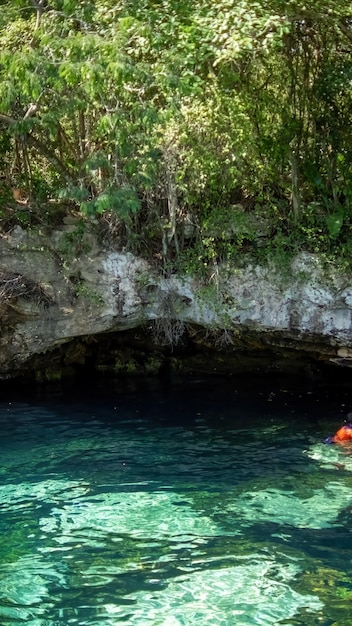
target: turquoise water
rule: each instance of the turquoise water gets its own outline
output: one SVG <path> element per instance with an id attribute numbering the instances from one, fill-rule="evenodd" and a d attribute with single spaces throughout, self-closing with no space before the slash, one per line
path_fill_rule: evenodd
<path id="1" fill-rule="evenodd" d="M 348 390 L 324 385 L 288 387 L 282 382 L 247 380 L 245 384 L 231 380 L 191 378 L 167 384 L 141 382 L 88 384 L 86 389 L 32 392 L 3 391 L 0 406 L 1 445 L 0 484 L 0 626 L 24 624 L 31 626 L 114 626 L 121 623 L 133 626 L 184 626 L 321 625 L 350 626 L 352 590 L 352 449 L 348 446 L 325 446 L 321 440 L 333 432 L 349 407 Z"/>

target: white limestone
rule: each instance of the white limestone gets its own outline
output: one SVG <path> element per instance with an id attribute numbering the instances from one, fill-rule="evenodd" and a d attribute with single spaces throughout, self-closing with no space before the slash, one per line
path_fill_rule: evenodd
<path id="1" fill-rule="evenodd" d="M 77 337 L 124 330 L 140 326 L 148 321 L 162 318 L 175 319 L 212 330 L 226 329 L 230 332 L 257 332 L 259 337 L 273 334 L 292 349 L 306 341 L 306 351 L 311 342 L 315 352 L 321 348 L 327 358 L 345 365 L 352 361 L 352 276 L 343 275 L 334 269 L 328 275 L 320 266 L 318 257 L 302 253 L 293 260 L 290 274 L 276 267 L 263 267 L 249 263 L 242 268 L 215 267 L 207 284 L 194 277 L 173 275 L 168 278 L 159 273 L 144 260 L 127 253 L 99 249 L 94 242 L 89 251 L 59 262 L 54 246 L 60 246 L 60 238 L 56 232 L 49 245 L 44 237 L 31 235 L 18 228 L 11 235 L 0 238 L 0 271 L 17 272 L 39 284 L 52 299 L 52 304 L 45 309 L 40 303 L 19 298 L 11 301 L 1 300 L 1 283 L 0 288 L 0 377 L 10 375 L 34 354 L 41 354 Z"/>

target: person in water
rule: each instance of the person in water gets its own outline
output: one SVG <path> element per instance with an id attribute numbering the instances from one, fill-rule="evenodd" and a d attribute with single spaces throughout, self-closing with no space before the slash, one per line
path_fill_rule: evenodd
<path id="1" fill-rule="evenodd" d="M 347 414 L 347 415 L 343 425 L 340 427 L 334 435 L 329 437 L 324 440 L 324 443 L 329 443 L 327 444 L 335 443 L 352 442 L 352 412 Z"/>

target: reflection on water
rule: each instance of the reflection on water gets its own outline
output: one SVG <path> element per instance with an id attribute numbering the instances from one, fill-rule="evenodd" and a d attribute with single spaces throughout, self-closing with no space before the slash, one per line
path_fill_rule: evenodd
<path id="1" fill-rule="evenodd" d="M 166 388 L 150 385 L 121 388 L 98 387 L 90 392 L 57 395 L 22 401 L 7 397 L 0 406 L 1 446 L 0 483 L 0 624 L 8 626 L 24 623 L 33 626 L 114 626 L 118 624 L 165 626 L 333 625 L 346 626 L 351 623 L 352 573 L 352 549 L 349 545 L 352 511 L 352 450 L 347 446 L 326 446 L 320 442 L 336 425 L 336 417 L 342 409 L 335 396 L 324 398 L 325 419 L 316 411 L 323 392 L 317 389 L 302 391 L 298 402 L 296 391 L 241 388 L 209 380 L 180 382 Z"/>

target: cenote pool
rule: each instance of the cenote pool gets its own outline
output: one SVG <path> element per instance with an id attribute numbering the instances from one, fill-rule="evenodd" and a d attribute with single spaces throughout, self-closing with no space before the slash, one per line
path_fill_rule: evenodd
<path id="1" fill-rule="evenodd" d="M 191 377 L 167 383 L 155 381 L 108 381 L 74 389 L 33 392 L 2 391 L 0 411 L 1 439 L 0 492 L 0 626 L 24 624 L 31 626 L 113 626 L 124 623 L 133 626 L 183 626 L 322 625 L 349 626 L 352 622 L 352 448 L 345 446 L 325 446 L 321 440 L 333 432 L 352 404 L 348 389 L 334 385 L 301 383 L 289 386 L 283 381 L 247 379 L 243 381 Z"/>

